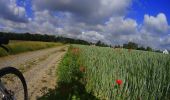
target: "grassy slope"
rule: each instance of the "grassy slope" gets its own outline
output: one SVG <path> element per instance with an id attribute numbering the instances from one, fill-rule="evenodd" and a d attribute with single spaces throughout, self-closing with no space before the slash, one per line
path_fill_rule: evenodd
<path id="1" fill-rule="evenodd" d="M 0 50 L 0 56 L 4 56 L 9 55 L 16 54 L 24 52 L 37 50 L 42 49 L 48 48 L 61 45 L 63 44 L 59 43 L 45 42 L 39 42 L 35 41 L 37 42 L 33 41 L 9 41 L 11 42 L 7 45 L 6 46 L 9 50 L 8 54 L 5 50 L 4 51 L 1 47 Z"/>
<path id="2" fill-rule="evenodd" d="M 163 100 L 167 100 L 170 96 L 170 56 L 168 55 L 164 55 L 160 53 L 148 52 L 132 50 L 133 51 L 122 49 L 117 49 L 97 47 L 77 45 L 73 45 L 69 50 L 60 64 L 58 68 L 58 88 L 49 92 L 48 94 L 44 95 L 41 99 L 46 100 L 50 99 L 51 100 L 55 100 L 55 98 L 60 98 L 57 100 L 88 100 L 86 99 L 92 100 L 97 98 L 101 99 L 112 100 L 156 100 L 154 99 Z M 121 79 L 124 82 L 120 86 L 115 82 L 117 79 Z M 80 48 L 77 50 L 73 49 L 75 48 Z M 86 70 L 82 70 L 83 67 Z"/>

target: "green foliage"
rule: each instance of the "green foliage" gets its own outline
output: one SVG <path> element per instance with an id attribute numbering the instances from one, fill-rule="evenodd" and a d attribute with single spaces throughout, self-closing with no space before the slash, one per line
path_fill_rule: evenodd
<path id="1" fill-rule="evenodd" d="M 142 51 L 133 50 L 130 52 L 126 49 L 114 49 L 99 47 L 93 47 L 87 46 L 75 45 L 75 47 L 77 47 L 81 49 L 80 56 L 79 56 L 82 62 L 81 62 L 87 69 L 85 76 L 88 79 L 86 85 L 86 89 L 88 93 L 94 93 L 95 96 L 101 99 L 112 100 L 154 100 L 156 99 L 161 100 L 165 100 L 170 99 L 170 65 L 170 56 L 152 52 Z M 123 83 L 119 88 L 115 88 L 116 82 L 114 82 L 118 79 L 122 79 Z"/>
<path id="2" fill-rule="evenodd" d="M 65 56 L 63 60 L 58 68 L 58 77 L 59 75 L 58 81 L 62 82 L 69 83 L 74 80 L 77 76 L 76 76 L 79 72 L 79 67 L 77 62 L 78 60 L 77 61 L 78 58 L 71 53 L 71 47 L 70 47 L 67 54 Z"/>
<path id="3" fill-rule="evenodd" d="M 10 39 L 11 40 L 20 40 L 33 41 L 37 41 L 52 42 L 60 42 L 65 43 L 80 44 L 89 45 L 90 43 L 86 41 L 78 39 L 74 39 L 65 37 L 58 36 L 57 38 L 55 35 L 39 34 L 22 33 L 18 34 L 20 33 L 10 33 L 0 32 L 0 37 L 6 37 Z"/>
<path id="4" fill-rule="evenodd" d="M 148 51 L 161 52 L 160 50 L 155 50 L 148 46 L 146 48 L 142 46 L 139 47 L 137 43 L 129 42 L 127 44 L 123 44 L 123 48 L 128 49 L 132 49 L 139 50 Z M 115 46 L 115 48 L 120 48 L 122 46 L 117 45 L 119 46 Z"/>
<path id="5" fill-rule="evenodd" d="M 1 48 L 0 49 L 0 56 L 4 56 L 13 54 L 17 54 L 23 52 L 32 51 L 36 50 L 43 49 L 56 46 L 62 45 L 61 43 L 57 43 L 47 42 L 42 42 L 28 41 L 12 41 L 7 45 L 6 46 L 9 50 L 9 52 L 7 52 Z"/>
<path id="6" fill-rule="evenodd" d="M 102 41 L 99 41 L 94 45 L 104 47 L 108 47 L 110 46 L 106 44 L 101 42 Z"/>
<path id="7" fill-rule="evenodd" d="M 140 48 L 139 46 L 137 50 L 141 50 L 145 51 L 145 49 L 142 45 Z"/>
<path id="8" fill-rule="evenodd" d="M 137 49 L 138 48 L 138 44 L 132 42 L 128 42 L 128 44 L 123 44 L 123 48 L 130 49 Z"/>
<path id="9" fill-rule="evenodd" d="M 148 51 L 152 51 L 152 48 L 151 47 L 147 47 L 146 50 Z"/>
<path id="10" fill-rule="evenodd" d="M 79 59 L 78 55 L 75 55 L 72 51 L 72 49 L 74 48 L 70 47 L 67 53 L 64 57 L 63 59 L 59 65 L 57 70 L 57 74 L 58 78 L 57 81 L 57 85 L 56 89 L 52 90 L 49 90 L 49 92 L 38 99 L 39 100 L 98 100 L 97 98 L 90 93 L 87 92 L 85 88 L 85 84 L 82 81 L 83 77 L 83 73 L 79 71 Z"/>

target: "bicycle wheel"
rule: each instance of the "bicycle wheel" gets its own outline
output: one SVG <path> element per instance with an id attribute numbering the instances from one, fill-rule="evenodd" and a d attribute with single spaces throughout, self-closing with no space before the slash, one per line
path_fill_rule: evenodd
<path id="1" fill-rule="evenodd" d="M 25 79 L 20 71 L 15 68 L 11 67 L 5 67 L 7 68 L 2 68 L 0 71 L 0 90 L 1 88 L 0 95 L 0 99 L 5 100 L 28 100 L 28 96 L 27 85 Z"/>

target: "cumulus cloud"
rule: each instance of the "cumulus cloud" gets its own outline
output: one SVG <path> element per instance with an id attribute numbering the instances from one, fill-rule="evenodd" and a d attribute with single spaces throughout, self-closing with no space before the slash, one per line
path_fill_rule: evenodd
<path id="1" fill-rule="evenodd" d="M 17 6 L 15 2 L 17 1 L 13 0 L 10 2 L 7 0 L 0 0 L 0 17 L 6 19 L 17 22 L 27 22 L 28 21 L 26 17 L 26 12 L 24 7 Z"/>
<path id="2" fill-rule="evenodd" d="M 104 35 L 101 34 L 95 31 L 83 31 L 79 36 L 78 34 L 78 38 L 79 38 L 93 42 L 96 42 L 100 40 L 101 41 L 106 41 Z"/>
<path id="3" fill-rule="evenodd" d="M 160 13 L 156 16 L 157 17 L 147 15 L 147 13 L 144 17 L 144 26 L 143 26 L 146 31 L 157 34 L 161 34 L 162 35 L 161 33 L 167 33 L 169 28 L 169 27 L 166 16 L 164 15 L 166 14 Z"/>
<path id="4" fill-rule="evenodd" d="M 104 24 L 100 24 L 93 26 L 92 26 L 88 29 L 92 28 L 91 29 L 99 33 L 103 36 L 104 36 L 104 39 L 97 38 L 100 40 L 104 41 L 105 43 L 112 44 L 120 44 L 130 41 L 134 41 L 134 43 L 138 36 L 137 26 L 138 26 L 136 21 L 132 19 L 123 17 L 112 17 Z"/>
<path id="5" fill-rule="evenodd" d="M 60 10 L 58 11 L 68 12 L 72 13 L 75 20 L 84 21 L 91 23 L 97 23 L 102 22 L 111 16 L 120 16 L 124 15 L 127 10 L 127 9 L 131 3 L 131 0 L 49 0 L 34 0 L 33 3 L 35 5 L 32 7 L 36 10 L 42 10 L 47 9 L 54 12 Z"/>
<path id="6" fill-rule="evenodd" d="M 141 40 L 139 41 L 142 41 L 143 44 L 151 46 L 157 48 L 166 48 L 168 47 L 164 45 L 167 44 L 165 45 L 170 44 L 170 42 L 166 41 L 167 39 L 168 32 L 170 32 L 170 27 L 167 21 L 166 15 L 164 13 L 160 13 L 156 16 L 149 16 L 147 13 L 144 17 L 144 21 L 142 26 L 139 32 L 140 32 L 141 36 Z"/>
<path id="7" fill-rule="evenodd" d="M 134 20 L 129 18 L 125 19 L 124 17 L 111 17 L 109 21 L 105 23 L 104 28 L 105 32 L 108 32 L 106 33 L 110 32 L 114 34 L 125 35 L 132 34 L 136 33 L 137 29 L 136 31 L 137 27 L 137 22 Z"/>

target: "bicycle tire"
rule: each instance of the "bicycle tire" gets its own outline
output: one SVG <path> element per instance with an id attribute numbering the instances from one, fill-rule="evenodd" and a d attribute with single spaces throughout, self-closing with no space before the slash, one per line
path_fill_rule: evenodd
<path id="1" fill-rule="evenodd" d="M 17 69 L 13 67 L 6 67 L 1 69 L 0 70 L 0 78 L 7 74 L 13 74 L 17 76 L 20 80 L 22 83 L 24 91 L 24 100 L 28 100 L 28 94 L 27 85 L 24 77 L 22 73 Z"/>

